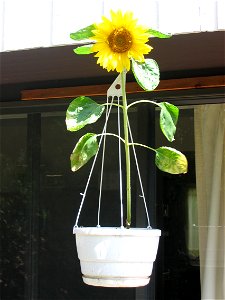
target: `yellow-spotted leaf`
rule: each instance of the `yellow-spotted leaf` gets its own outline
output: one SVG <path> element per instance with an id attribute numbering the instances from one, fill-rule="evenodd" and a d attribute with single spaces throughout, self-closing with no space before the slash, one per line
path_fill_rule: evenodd
<path id="1" fill-rule="evenodd" d="M 87 133 L 79 139 L 72 153 L 70 158 L 71 162 L 71 169 L 74 173 L 76 171 L 86 164 L 97 152 L 99 147 L 96 134 L 92 133 Z"/>
<path id="2" fill-rule="evenodd" d="M 148 29 L 147 32 L 148 33 L 152 36 L 159 38 L 170 38 L 172 35 L 168 33 L 163 33 L 156 30 L 150 29 Z"/>
<path id="3" fill-rule="evenodd" d="M 155 60 L 151 59 L 147 59 L 146 58 L 144 62 L 139 62 L 132 59 L 132 70 L 134 75 L 137 82 L 143 89 L 147 91 L 151 91 L 155 89 L 158 85 L 160 80 L 160 73 L 158 65 Z"/>
<path id="4" fill-rule="evenodd" d="M 174 136 L 176 131 L 176 126 L 178 119 L 179 113 L 179 109 L 174 105 L 167 102 L 162 102 L 157 105 L 159 105 L 161 109 L 160 114 L 160 127 L 163 133 L 167 139 L 171 142 L 174 140 Z"/>
<path id="5" fill-rule="evenodd" d="M 73 51 L 77 54 L 82 55 L 89 54 L 93 53 L 92 48 L 93 48 L 93 44 L 90 44 L 86 45 L 80 46 L 74 49 Z"/>
<path id="6" fill-rule="evenodd" d="M 161 147 L 157 149 L 156 148 L 156 153 L 155 162 L 157 167 L 162 171 L 167 172 L 171 174 L 178 174 L 187 173 L 188 163 L 185 155 L 179 151 L 175 149 L 168 147 Z"/>
<path id="7" fill-rule="evenodd" d="M 70 104 L 67 110 L 66 115 L 66 120 L 67 130 L 72 131 L 76 131 L 82 128 L 86 125 L 89 124 L 96 122 L 101 116 L 104 110 L 104 106 L 100 105 L 91 99 L 91 98 L 83 96 L 82 96 L 75 98 Z"/>
<path id="8" fill-rule="evenodd" d="M 93 35 L 92 30 L 96 29 L 95 28 L 95 26 L 96 25 L 92 24 L 88 26 L 79 30 L 74 33 L 72 33 L 70 34 L 70 38 L 76 41 L 81 41 L 86 40 L 92 37 Z"/>

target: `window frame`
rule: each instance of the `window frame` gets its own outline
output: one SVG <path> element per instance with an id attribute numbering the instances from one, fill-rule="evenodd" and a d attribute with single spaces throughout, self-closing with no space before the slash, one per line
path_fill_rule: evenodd
<path id="1" fill-rule="evenodd" d="M 157 91 L 152 94 L 144 92 L 145 93 L 138 92 L 129 94 L 130 101 L 134 101 L 138 99 L 148 98 L 160 101 L 162 99 L 173 103 L 177 105 L 186 106 L 197 104 L 216 103 L 224 103 L 224 90 L 223 86 L 219 88 L 210 88 L 175 90 Z M 22 114 L 27 113 L 28 115 L 31 113 L 37 116 L 42 112 L 54 112 L 66 110 L 68 103 L 67 99 L 60 99 L 60 97 L 56 99 L 49 98 L 44 101 L 42 100 L 34 100 L 3 103 L 0 104 L 1 110 L 1 114 L 13 114 L 17 113 Z M 143 120 L 143 112 L 148 115 L 147 121 L 143 125 L 145 129 L 142 133 L 144 139 L 149 141 L 149 137 L 154 143 L 154 135 L 150 137 L 149 136 L 147 130 L 150 121 L 154 128 L 154 110 L 139 109 L 138 116 L 139 120 Z M 155 299 L 156 290 L 155 289 L 155 274 L 154 274 L 150 285 L 140 290 L 136 290 L 136 300 L 140 299 L 144 295 L 148 299 Z M 156 176 L 155 171 L 148 175 L 144 174 L 148 185 L 149 184 L 154 187 L 155 185 Z M 95 100 L 102 102 L 106 97 L 103 95 L 94 95 Z M 153 215 L 151 217 L 153 224 L 156 223 L 156 211 L 153 211 Z M 153 199 L 156 199 L 156 190 L 153 188 Z M 151 206 L 155 207 L 155 200 L 151 202 Z M 139 210 L 139 215 L 142 213 Z M 149 211 L 152 211 L 151 207 Z"/>

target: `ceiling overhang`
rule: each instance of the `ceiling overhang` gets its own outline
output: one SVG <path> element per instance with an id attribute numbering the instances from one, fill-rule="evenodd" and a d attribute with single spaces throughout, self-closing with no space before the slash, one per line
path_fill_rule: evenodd
<path id="1" fill-rule="evenodd" d="M 97 78 L 101 78 L 102 83 L 110 81 L 115 75 L 112 71 L 109 73 L 101 68 L 96 63 L 96 59 L 91 55 L 78 56 L 73 53 L 74 45 L 45 48 L 41 48 L 19 51 L 6 52 L 0 53 L 1 73 L 0 85 L 16 84 L 32 82 L 59 81 L 71 79 L 76 83 L 87 85 L 87 80 L 92 81 Z M 154 48 L 149 56 L 158 62 L 162 76 L 173 77 L 182 77 L 185 72 L 189 72 L 188 76 L 190 77 L 190 72 L 194 73 L 200 70 L 221 70 L 225 68 L 225 58 L 224 43 L 225 32 L 211 32 L 176 35 L 168 39 L 162 39 L 152 38 L 150 43 Z"/>

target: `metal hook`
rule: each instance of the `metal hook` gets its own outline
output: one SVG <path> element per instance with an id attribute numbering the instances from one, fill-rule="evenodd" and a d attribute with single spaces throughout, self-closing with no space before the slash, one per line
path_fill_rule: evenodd
<path id="1" fill-rule="evenodd" d="M 122 97 L 122 78 L 120 73 L 111 85 L 107 91 L 107 98 L 111 97 L 115 98 L 113 97 L 118 97 L 118 98 Z"/>

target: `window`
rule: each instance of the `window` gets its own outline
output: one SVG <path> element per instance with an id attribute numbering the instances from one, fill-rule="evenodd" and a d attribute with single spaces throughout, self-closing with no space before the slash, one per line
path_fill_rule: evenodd
<path id="1" fill-rule="evenodd" d="M 38 299 L 42 300 L 85 299 L 135 299 L 135 289 L 101 289 L 83 285 L 79 263 L 76 252 L 75 239 L 72 230 L 81 199 L 80 194 L 84 189 L 91 164 L 87 164 L 81 171 L 73 174 L 70 170 L 70 164 L 69 157 L 79 136 L 66 131 L 65 120 L 65 110 L 64 106 L 62 111 L 54 112 L 37 112 L 2 116 L 1 123 L 1 223 L 1 279 L 1 299 Z M 117 183 L 116 158 L 117 154 L 115 139 L 110 139 L 107 147 L 112 149 L 106 159 L 106 166 L 105 187 L 103 191 L 102 210 L 100 222 L 101 226 L 120 226 L 120 210 Z M 99 178 L 99 173 L 97 167 L 90 184 L 90 186 L 85 205 L 80 218 L 80 225 L 87 226 L 97 226 L 97 213 Z M 135 119 L 137 114 L 135 110 L 130 114 L 134 122 L 133 134 L 136 135 L 137 123 Z M 101 131 L 104 120 L 95 123 L 95 129 L 88 127 L 92 131 Z M 112 126 L 117 119 L 114 113 L 108 126 Z M 135 177 L 132 178 L 135 186 Z"/>
<path id="2" fill-rule="evenodd" d="M 189 162 L 189 172 L 185 175 L 174 176 L 156 171 L 154 164 L 154 155 L 145 151 L 137 150 L 149 207 L 151 211 L 150 216 L 153 226 L 162 229 L 159 251 L 150 285 L 144 288 L 130 289 L 105 289 L 83 285 L 79 263 L 75 250 L 75 241 L 72 230 L 81 199 L 80 194 L 84 188 L 90 165 L 86 166 L 77 173 L 70 172 L 69 156 L 79 136 L 66 131 L 64 119 L 66 104 L 53 101 L 51 105 L 35 106 L 18 110 L 18 105 L 13 106 L 0 118 L 1 140 L 1 200 L 0 204 L 1 222 L 1 299 L 73 300 L 102 299 L 106 300 L 143 299 L 160 300 L 200 299 L 200 271 L 197 242 L 196 199 L 194 108 L 198 97 L 194 95 L 184 99 L 180 109 L 180 118 L 174 146 L 186 154 Z M 139 109 L 134 109 L 131 114 L 134 136 L 149 144 L 156 145 L 166 144 L 158 128 L 158 111 L 152 110 L 145 104 Z M 117 197 L 115 160 L 117 149 L 106 160 L 106 166 L 103 211 L 101 224 L 107 226 L 120 225 L 119 206 L 115 201 Z M 94 212 L 97 201 L 97 185 L 99 178 L 97 170 L 90 185 L 90 198 L 86 200 L 81 216 L 80 225 L 96 225 L 97 216 Z M 140 226 L 145 226 L 143 215 L 144 206 L 138 200 L 138 186 L 133 175 L 133 186 L 137 196 L 137 202 L 133 209 L 137 211 L 136 223 Z M 103 121 L 99 120 L 94 127 L 101 131 Z M 116 149 L 113 137 L 109 142 L 110 149 Z M 115 119 L 113 115 L 109 126 L 113 126 Z M 210 94 L 203 99 L 215 99 Z M 112 222 L 118 217 L 118 225 Z M 144 113 L 148 118 L 143 122 Z M 187 102 L 192 103 L 188 107 Z"/>
<path id="3" fill-rule="evenodd" d="M 160 222 L 163 234 L 161 240 L 160 248 L 162 261 L 159 262 L 160 268 L 157 281 L 158 286 L 158 296 L 156 299 L 176 300 L 181 299 L 191 299 L 196 300 L 200 299 L 200 271 L 199 264 L 193 264 L 193 258 L 190 254 L 190 243 L 194 240 L 190 238 L 193 233 L 194 227 L 193 219 L 190 219 L 190 212 L 194 199 L 190 199 L 190 193 L 196 187 L 195 166 L 195 151 L 194 128 L 194 107 L 181 106 L 180 111 L 178 124 L 174 142 L 168 143 L 164 137 L 159 132 L 158 125 L 156 128 L 156 142 L 157 146 L 161 144 L 168 146 L 174 147 L 184 153 L 188 160 L 188 173 L 176 176 L 160 172 L 157 172 L 157 187 L 158 221 Z"/>

